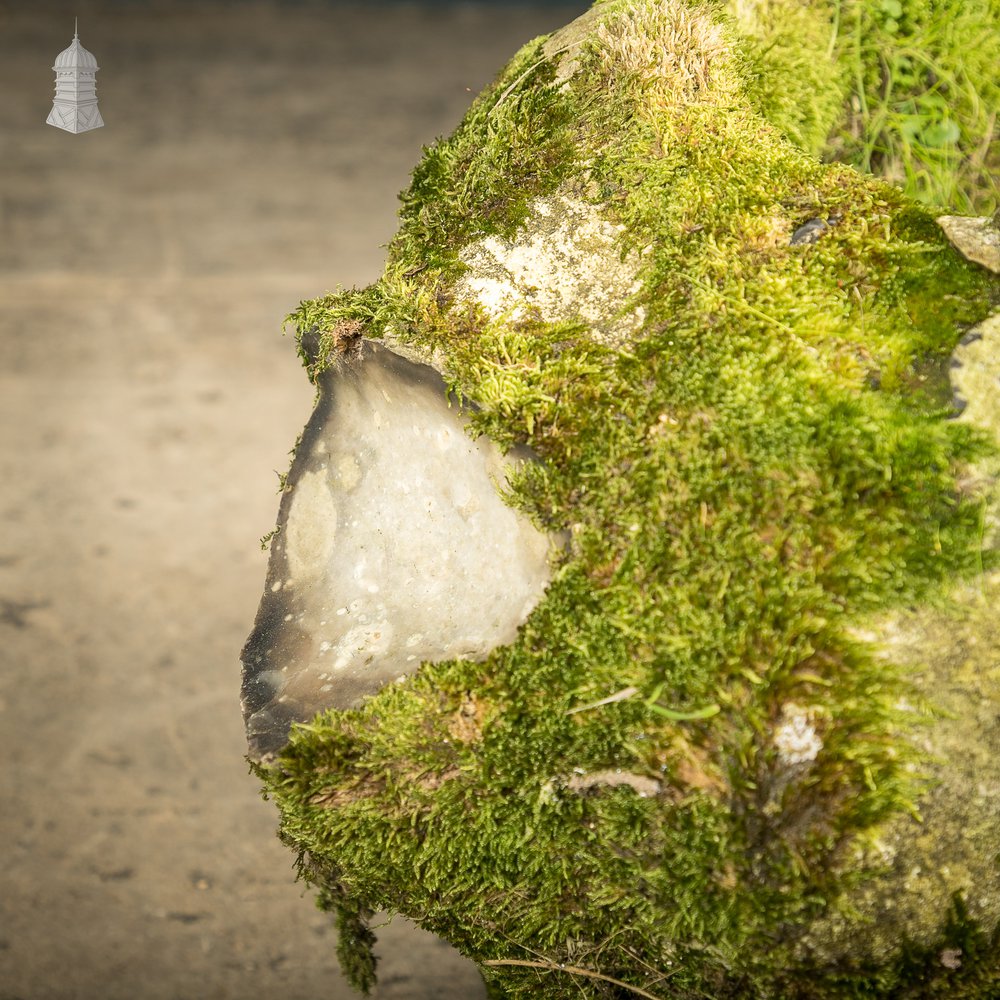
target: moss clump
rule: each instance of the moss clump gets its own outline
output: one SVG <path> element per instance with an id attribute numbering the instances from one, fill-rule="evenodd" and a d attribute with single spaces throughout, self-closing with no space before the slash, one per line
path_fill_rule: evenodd
<path id="1" fill-rule="evenodd" d="M 348 323 L 439 362 L 454 389 L 479 406 L 471 427 L 504 445 L 527 444 L 545 461 L 521 471 L 509 498 L 548 529 L 571 538 L 548 592 L 513 643 L 481 662 L 439 661 L 352 711 L 328 713 L 297 730 L 277 766 L 259 772 L 282 813 L 282 832 L 353 940 L 364 946 L 363 913 L 377 908 L 406 914 L 479 961 L 495 996 L 815 997 L 944 996 L 961 977 L 940 974 L 922 992 L 902 992 L 936 943 L 922 942 L 878 970 L 795 967 L 794 945 L 806 926 L 868 872 L 849 869 L 850 847 L 891 817 L 916 808 L 921 791 L 914 715 L 898 708 L 909 687 L 900 667 L 877 659 L 853 629 L 865 617 L 941 596 L 945 583 L 981 570 L 980 505 L 957 485 L 964 467 L 992 446 L 948 417 L 946 362 L 962 332 L 1000 298 L 997 280 L 952 251 L 928 215 L 898 191 L 839 166 L 824 166 L 788 140 L 794 129 L 758 76 L 764 58 L 717 5 L 612 1 L 599 6 L 588 30 L 526 45 L 450 137 L 427 150 L 408 190 L 382 282 L 303 305 L 295 317 L 315 377 Z M 558 190 L 588 201 L 621 225 L 622 253 L 640 253 L 643 330 L 621 351 L 595 341 L 586 323 L 493 315 L 455 293 L 464 245 L 530 224 L 533 199 Z M 988 939 L 956 911 L 941 914 L 942 940 L 985 951 Z M 794 717 L 814 740 L 812 755 L 794 756 L 782 742 Z M 963 974 L 987 998 L 1000 981 L 989 962 Z M 791 233 L 813 218 L 826 223 L 815 244 L 790 244 Z M 573 786 L 573 777 L 611 772 L 634 780 Z M 352 959 L 357 986 L 370 984 L 370 963 Z M 697 61 L 707 38 L 718 48 L 708 66 Z M 665 62 L 644 43 L 673 45 Z"/>
<path id="2" fill-rule="evenodd" d="M 829 138 L 842 119 L 854 80 L 849 66 L 836 50 L 838 5 L 821 0 L 775 0 L 747 3 L 740 0 L 732 0 L 728 5 L 743 35 L 742 51 L 746 84 L 760 113 L 802 150 L 817 156 L 825 151 Z"/>

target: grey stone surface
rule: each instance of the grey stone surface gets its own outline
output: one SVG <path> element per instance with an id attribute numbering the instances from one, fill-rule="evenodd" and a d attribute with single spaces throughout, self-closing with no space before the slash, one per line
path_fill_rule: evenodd
<path id="1" fill-rule="evenodd" d="M 997 216 L 991 217 L 942 216 L 937 220 L 948 238 L 966 258 L 982 265 L 995 273 L 1000 273 L 1000 223 Z"/>
<path id="2" fill-rule="evenodd" d="M 254 629 L 245 647 L 243 699 L 251 755 L 260 760 L 285 744 L 291 722 L 306 722 L 323 708 L 349 708 L 387 684 L 413 674 L 423 661 L 456 658 L 483 659 L 493 647 L 511 642 L 549 580 L 549 539 L 500 498 L 508 461 L 485 436 L 474 440 L 465 431 L 465 414 L 433 367 L 408 362 L 376 342 L 365 342 L 358 356 L 343 360 L 321 376 L 319 401 L 299 444 L 283 497 L 264 593 Z M 531 459 L 511 455 L 509 464 Z"/>

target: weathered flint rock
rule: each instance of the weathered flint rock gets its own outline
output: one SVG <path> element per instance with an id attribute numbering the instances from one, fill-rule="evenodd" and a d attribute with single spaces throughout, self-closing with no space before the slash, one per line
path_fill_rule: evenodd
<path id="1" fill-rule="evenodd" d="M 548 538 L 500 499 L 508 463 L 490 440 L 469 438 L 462 408 L 434 369 L 407 360 L 374 343 L 358 342 L 321 376 L 319 401 L 300 441 L 285 486 L 264 595 L 254 630 L 244 650 L 243 705 L 251 757 L 263 760 L 285 744 L 291 723 L 306 722 L 323 709 L 350 708 L 385 685 L 414 673 L 423 660 L 454 658 L 483 659 L 493 647 L 511 641 L 548 582 Z"/>
<path id="2" fill-rule="evenodd" d="M 941 223 L 892 187 L 814 157 L 845 95 L 816 95 L 824 80 L 844 78 L 830 56 L 832 4 L 607 0 L 555 35 L 528 43 L 473 105 L 453 135 L 426 150 L 402 199 L 401 222 L 378 284 L 303 303 L 294 318 L 319 401 L 288 476 L 261 614 L 246 650 L 244 700 L 252 753 L 303 871 L 339 919 L 341 965 L 359 988 L 374 982 L 366 914 L 379 909 L 408 915 L 479 962 L 492 996 L 755 1000 L 990 1000 L 1000 995 L 1000 499 L 1000 277 L 990 270 L 990 224 Z"/>

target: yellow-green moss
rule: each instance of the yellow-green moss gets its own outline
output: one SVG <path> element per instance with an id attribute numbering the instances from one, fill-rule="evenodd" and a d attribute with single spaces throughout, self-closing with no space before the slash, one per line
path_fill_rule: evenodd
<path id="1" fill-rule="evenodd" d="M 403 912 L 482 963 L 537 960 L 536 966 L 485 965 L 496 996 L 628 996 L 611 978 L 661 997 L 985 996 L 981 993 L 898 992 L 924 953 L 904 951 L 891 969 L 814 970 L 801 982 L 787 971 L 797 934 L 864 872 L 844 871 L 841 862 L 854 837 L 915 804 L 919 795 L 912 715 L 897 710 L 906 679 L 850 633 L 858 618 L 932 596 L 944 583 L 981 568 L 979 506 L 957 490 L 957 475 L 988 444 L 947 418 L 946 360 L 962 332 L 998 299 L 998 282 L 951 250 L 929 216 L 895 190 L 839 166 L 823 166 L 789 141 L 789 123 L 774 124 L 776 84 L 764 95 L 732 26 L 716 4 L 694 14 L 712 19 L 733 52 L 727 86 L 700 86 L 678 102 L 596 40 L 573 50 L 580 69 L 565 84 L 539 40 L 523 48 L 452 135 L 427 151 L 402 199 L 401 225 L 380 284 L 303 304 L 293 319 L 321 348 L 308 353 L 313 374 L 346 319 L 440 361 L 453 387 L 479 406 L 471 427 L 505 445 L 528 443 L 541 458 L 511 484 L 511 501 L 572 541 L 548 591 L 514 643 L 482 662 L 438 662 L 351 712 L 332 712 L 297 730 L 277 766 L 260 773 L 282 813 L 282 833 L 357 941 L 366 910 Z M 643 329 L 629 348 L 615 352 L 589 338 L 586 323 L 494 319 L 454 295 L 461 247 L 485 233 L 513 234 L 529 215 L 531 198 L 561 188 L 595 203 L 622 226 L 622 248 L 643 250 Z M 811 712 L 823 745 L 811 767 L 791 772 L 777 757 L 773 731 L 789 703 Z M 658 781 L 661 793 L 643 798 L 628 784 L 572 790 L 572 774 L 611 769 Z M 789 245 L 791 232 L 815 217 L 829 223 L 815 244 Z M 942 935 L 983 943 L 959 911 Z M 629 688 L 635 693 L 585 711 L 572 711 Z M 603 979 L 558 970 L 560 965 L 602 973 Z M 1000 984 L 995 963 L 975 974 Z M 356 982 L 368 983 L 369 966 L 359 961 Z M 630 4 L 602 4 L 610 18 Z"/>

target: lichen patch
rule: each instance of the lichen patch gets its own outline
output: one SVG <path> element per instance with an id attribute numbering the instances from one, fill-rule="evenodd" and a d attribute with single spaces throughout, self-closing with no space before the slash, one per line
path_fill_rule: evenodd
<path id="1" fill-rule="evenodd" d="M 961 419 L 991 431 L 1000 443 L 1000 314 L 995 314 L 980 324 L 966 336 L 954 353 L 951 374 L 952 384 L 965 405 Z"/>
<path id="2" fill-rule="evenodd" d="M 611 346 L 622 346 L 641 326 L 645 316 L 641 307 L 629 308 L 629 298 L 640 292 L 639 255 L 632 250 L 623 257 L 618 241 L 622 228 L 604 218 L 599 207 L 561 191 L 552 196 L 534 200 L 529 218 L 513 240 L 490 236 L 469 244 L 459 256 L 468 269 L 456 284 L 456 295 L 473 299 L 494 317 L 507 312 L 513 320 L 524 316 L 534 308 L 545 322 L 582 320 L 591 328 L 594 338 Z"/>
<path id="3" fill-rule="evenodd" d="M 824 745 L 815 726 L 811 711 L 793 703 L 789 703 L 783 706 L 780 720 L 772 738 L 780 762 L 788 767 L 813 762 Z"/>

